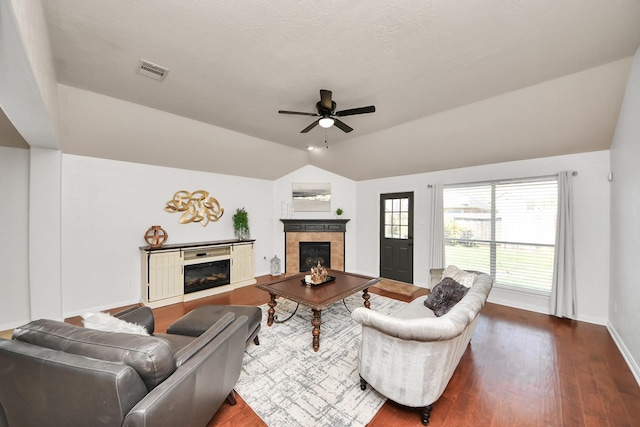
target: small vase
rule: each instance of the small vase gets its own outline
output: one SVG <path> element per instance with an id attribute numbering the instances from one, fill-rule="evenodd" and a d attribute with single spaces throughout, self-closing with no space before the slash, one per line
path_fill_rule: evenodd
<path id="1" fill-rule="evenodd" d="M 235 230 L 235 235 L 237 239 L 241 241 L 247 240 L 251 237 L 250 236 L 249 230 L 243 229 L 239 229 L 241 230 Z"/>

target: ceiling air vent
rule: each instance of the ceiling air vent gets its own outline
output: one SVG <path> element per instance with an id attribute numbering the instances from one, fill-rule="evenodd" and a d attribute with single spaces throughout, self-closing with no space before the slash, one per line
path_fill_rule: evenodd
<path id="1" fill-rule="evenodd" d="M 139 68 L 137 73 L 159 80 L 164 80 L 164 79 L 168 73 L 168 69 L 153 63 L 141 59 Z"/>

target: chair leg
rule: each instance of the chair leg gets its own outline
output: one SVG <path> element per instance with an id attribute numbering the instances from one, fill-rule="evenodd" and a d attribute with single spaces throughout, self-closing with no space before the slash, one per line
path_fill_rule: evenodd
<path id="1" fill-rule="evenodd" d="M 230 393 L 228 395 L 226 399 L 230 406 L 234 406 L 238 403 L 237 402 L 235 394 L 235 390 L 232 389 Z"/>
<path id="2" fill-rule="evenodd" d="M 366 379 L 365 381 L 360 375 L 360 386 L 361 390 L 365 390 L 367 385 Z"/>
<path id="3" fill-rule="evenodd" d="M 429 405 L 422 409 L 421 418 L 422 424 L 426 426 L 429 425 L 430 417 L 432 409 L 432 405 Z"/>
<path id="4" fill-rule="evenodd" d="M 256 345 L 260 345 L 258 335 L 256 335 L 253 340 L 254 344 Z"/>

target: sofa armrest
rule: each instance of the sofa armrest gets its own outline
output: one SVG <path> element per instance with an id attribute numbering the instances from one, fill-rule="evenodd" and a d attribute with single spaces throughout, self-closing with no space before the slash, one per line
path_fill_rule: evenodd
<path id="1" fill-rule="evenodd" d="M 442 277 L 442 275 L 445 269 L 443 268 L 434 268 L 430 269 L 430 284 L 429 288 L 432 289 L 441 281 Z"/>
<path id="2" fill-rule="evenodd" d="M 239 377 L 245 349 L 248 320 L 246 316 L 240 316 L 223 329 L 211 340 L 202 339 L 207 343 L 183 363 L 173 374 L 141 400 L 130 412 L 125 419 L 123 426 L 132 427 L 188 425 L 206 425 L 233 389 Z M 218 328 L 218 323 L 211 328 Z"/>
<path id="3" fill-rule="evenodd" d="M 235 314 L 231 312 L 227 313 L 201 335 L 175 353 L 177 366 L 181 366 L 185 362 L 190 359 L 193 355 L 209 343 L 214 338 L 218 335 L 229 325 L 235 320 Z"/>
<path id="4" fill-rule="evenodd" d="M 150 307 L 143 306 L 135 306 L 128 309 L 119 312 L 112 315 L 115 317 L 125 321 L 143 326 L 151 336 L 154 332 L 155 324 L 153 313 Z"/>

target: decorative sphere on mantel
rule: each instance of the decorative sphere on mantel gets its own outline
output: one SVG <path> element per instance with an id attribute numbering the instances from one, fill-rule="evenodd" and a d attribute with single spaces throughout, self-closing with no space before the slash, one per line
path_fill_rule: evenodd
<path id="1" fill-rule="evenodd" d="M 168 238 L 168 234 L 162 227 L 158 225 L 154 225 L 149 228 L 146 232 L 144 236 L 145 241 L 149 244 L 152 249 L 156 249 L 161 247 L 166 242 Z"/>

